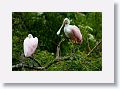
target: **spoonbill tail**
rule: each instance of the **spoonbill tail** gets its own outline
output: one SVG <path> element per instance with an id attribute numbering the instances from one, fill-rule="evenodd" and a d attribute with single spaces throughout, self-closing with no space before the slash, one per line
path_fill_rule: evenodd
<path id="1" fill-rule="evenodd" d="M 59 35 L 62 28 L 63 26 L 64 28 L 64 32 L 66 36 L 67 37 L 71 39 L 74 43 L 80 43 L 81 45 L 82 41 L 82 35 L 79 28 L 78 27 L 74 25 L 70 25 L 70 20 L 67 18 L 66 17 L 63 21 L 62 25 L 59 30 L 58 29 L 57 35 Z"/>
<path id="2" fill-rule="evenodd" d="M 25 57 L 30 57 L 35 51 L 37 47 L 38 43 L 38 38 L 37 37 L 33 38 L 32 34 L 28 34 L 28 37 L 26 37 L 23 44 L 24 48 L 24 53 Z"/>

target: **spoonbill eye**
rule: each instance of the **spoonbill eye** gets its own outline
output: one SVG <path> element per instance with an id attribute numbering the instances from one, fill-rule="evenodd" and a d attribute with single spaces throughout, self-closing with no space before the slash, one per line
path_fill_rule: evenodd
<path id="1" fill-rule="evenodd" d="M 68 22 L 69 21 L 65 20 L 64 24 L 68 24 Z"/>

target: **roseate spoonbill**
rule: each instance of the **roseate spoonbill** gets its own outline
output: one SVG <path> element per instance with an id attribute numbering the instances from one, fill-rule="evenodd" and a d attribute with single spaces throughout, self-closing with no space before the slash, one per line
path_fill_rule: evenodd
<path id="1" fill-rule="evenodd" d="M 64 32 L 66 36 L 67 37 L 71 39 L 74 43 L 80 43 L 81 45 L 82 41 L 82 35 L 79 28 L 78 27 L 74 25 L 70 25 L 70 20 L 67 18 L 66 17 L 63 21 L 62 25 L 59 30 L 58 29 L 57 35 L 59 35 L 62 28 L 63 26 L 64 28 Z"/>
<path id="2" fill-rule="evenodd" d="M 38 43 L 38 38 L 37 37 L 33 38 L 32 34 L 28 34 L 28 37 L 25 38 L 23 46 L 24 46 L 24 53 L 25 57 L 30 57 L 35 51 L 37 47 Z"/>

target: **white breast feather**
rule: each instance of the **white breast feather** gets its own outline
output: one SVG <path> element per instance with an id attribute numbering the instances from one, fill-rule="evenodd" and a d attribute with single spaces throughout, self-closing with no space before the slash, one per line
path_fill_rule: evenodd
<path id="1" fill-rule="evenodd" d="M 64 27 L 64 32 L 67 37 L 70 38 L 71 30 L 71 25 L 67 26 Z"/>

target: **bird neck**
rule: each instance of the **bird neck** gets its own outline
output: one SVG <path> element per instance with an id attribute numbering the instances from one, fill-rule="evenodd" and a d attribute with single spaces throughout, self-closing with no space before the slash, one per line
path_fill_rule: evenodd
<path id="1" fill-rule="evenodd" d="M 69 24 L 65 24 L 65 27 L 69 26 Z"/>

